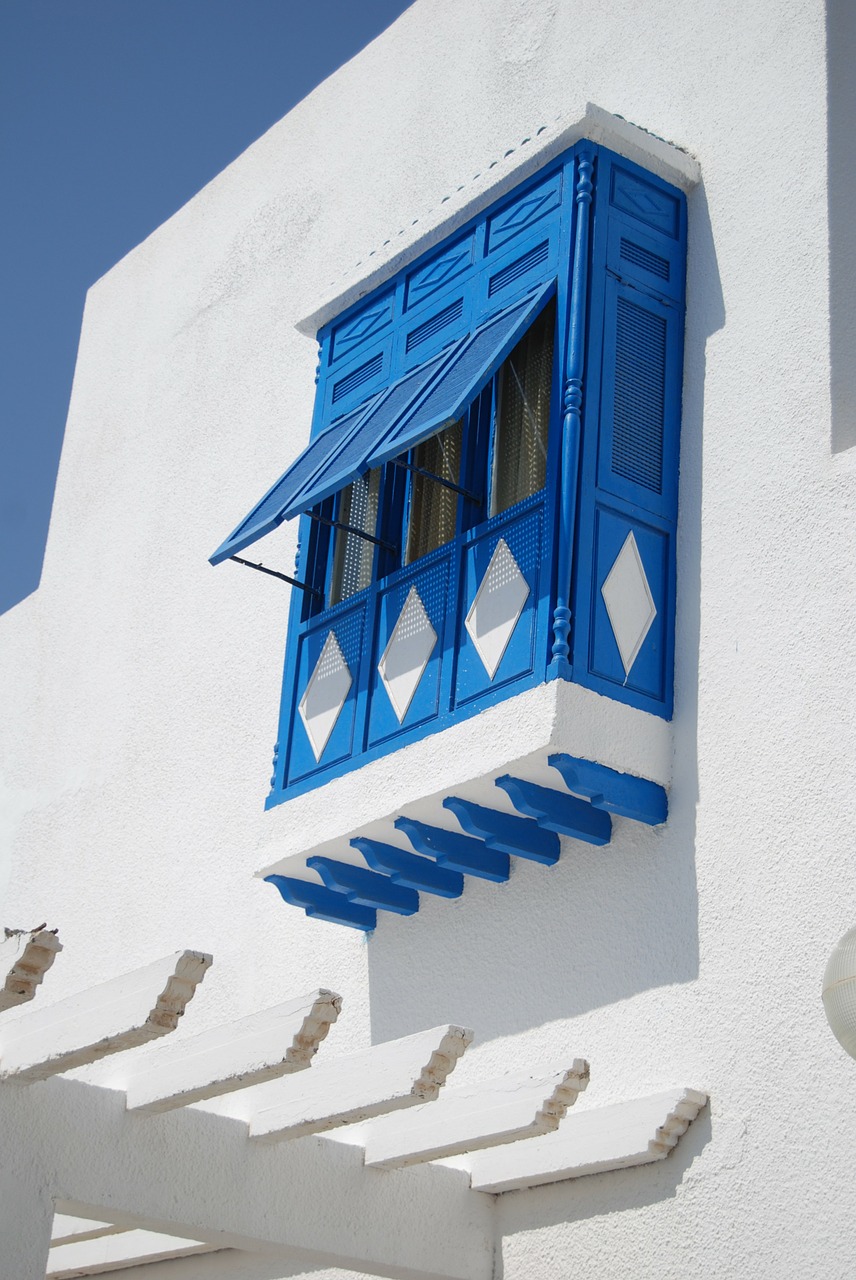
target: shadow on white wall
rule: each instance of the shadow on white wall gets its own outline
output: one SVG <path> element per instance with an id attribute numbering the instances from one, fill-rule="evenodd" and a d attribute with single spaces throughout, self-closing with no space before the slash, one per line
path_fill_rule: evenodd
<path id="1" fill-rule="evenodd" d="M 585 1013 L 649 989 L 694 980 L 699 971 L 698 904 L 695 864 L 696 806 L 698 795 L 697 736 L 701 532 L 702 444 L 706 339 L 724 325 L 724 305 L 706 195 L 702 184 L 689 197 L 689 268 L 682 437 L 673 777 L 668 824 L 657 830 L 616 818 L 612 843 L 604 850 L 566 839 L 559 864 L 549 868 L 515 859 L 509 883 L 497 885 L 468 878 L 463 898 L 454 903 L 424 898 L 418 916 L 409 919 L 385 917 L 368 949 L 373 1041 L 378 1043 L 453 1018 L 475 1028 L 479 1043 Z"/>

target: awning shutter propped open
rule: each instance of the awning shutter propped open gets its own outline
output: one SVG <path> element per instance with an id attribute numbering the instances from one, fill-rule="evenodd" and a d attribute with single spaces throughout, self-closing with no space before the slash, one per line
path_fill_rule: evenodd
<path id="1" fill-rule="evenodd" d="M 459 418 L 487 384 L 553 294 L 556 282 L 552 282 L 491 317 L 439 355 L 409 372 L 316 437 L 210 557 L 211 564 L 218 564 L 260 539 L 285 520 L 290 519 L 337 492 L 366 471 L 406 452 Z"/>

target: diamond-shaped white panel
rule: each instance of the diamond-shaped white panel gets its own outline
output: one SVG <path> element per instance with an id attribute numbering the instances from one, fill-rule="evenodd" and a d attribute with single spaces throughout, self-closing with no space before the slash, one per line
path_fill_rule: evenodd
<path id="1" fill-rule="evenodd" d="M 416 589 L 411 588 L 378 666 L 379 673 L 399 723 L 403 722 L 437 640 L 437 635 Z"/>
<path id="2" fill-rule="evenodd" d="M 530 592 L 530 588 L 505 540 L 501 538 L 494 551 L 465 622 L 466 628 L 491 681 L 495 675 Z"/>
<path id="3" fill-rule="evenodd" d="M 626 675 L 630 672 L 657 613 L 634 534 L 630 531 L 601 589 L 602 594 Z"/>
<path id="4" fill-rule="evenodd" d="M 311 745 L 316 761 L 319 762 L 344 704 L 352 683 L 352 677 L 335 634 L 330 630 L 298 707 L 299 713 Z"/>

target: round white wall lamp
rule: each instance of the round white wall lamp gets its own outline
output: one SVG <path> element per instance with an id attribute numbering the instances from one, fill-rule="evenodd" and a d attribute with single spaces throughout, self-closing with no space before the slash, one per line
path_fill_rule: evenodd
<path id="1" fill-rule="evenodd" d="M 856 1059 L 856 926 L 842 937 L 829 958 L 823 979 L 822 998 L 827 1019 L 835 1037 L 850 1056 Z"/>

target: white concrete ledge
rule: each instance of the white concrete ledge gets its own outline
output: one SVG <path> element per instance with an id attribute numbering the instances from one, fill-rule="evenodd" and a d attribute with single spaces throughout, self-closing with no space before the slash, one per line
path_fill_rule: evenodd
<path id="1" fill-rule="evenodd" d="M 250 1137 L 271 1141 L 298 1137 L 325 1131 L 372 1117 L 402 1110 L 435 1098 L 471 1041 L 473 1032 L 456 1026 L 442 1026 L 397 1040 L 377 1045 L 368 1050 L 323 1064 L 302 1079 L 277 1086 L 275 1103 L 256 1112 L 250 1119 Z"/>
<path id="2" fill-rule="evenodd" d="M 27 1082 L 38 1081 L 161 1037 L 174 1029 L 213 959 L 207 954 L 185 950 L 73 996 L 42 1010 L 31 1012 L 0 1028 L 0 1078 Z"/>
<path id="3" fill-rule="evenodd" d="M 672 742 L 670 722 L 565 681 L 556 680 L 526 691 L 475 716 L 367 764 L 270 810 L 266 816 L 266 839 L 255 855 L 263 862 L 258 876 L 276 873 L 321 883 L 319 875 L 303 866 L 307 856 L 324 855 L 365 868 L 365 860 L 348 843 L 353 836 L 367 836 L 412 852 L 412 846 L 392 824 L 401 814 L 460 833 L 461 829 L 453 815 L 442 808 L 443 797 L 452 794 L 512 814 L 517 813 L 509 797 L 494 784 L 494 778 L 508 773 L 561 791 L 562 781 L 546 761 L 549 754 L 563 752 L 668 786 L 671 778 Z"/>
<path id="4" fill-rule="evenodd" d="M 183 1239 L 145 1230 L 128 1230 L 102 1238 L 79 1241 L 52 1247 L 49 1253 L 46 1280 L 71 1280 L 130 1268 L 161 1261 L 217 1251 L 218 1246 Z"/>
<path id="5" fill-rule="evenodd" d="M 131 1078 L 127 1085 L 127 1110 L 159 1112 L 222 1095 L 307 1068 L 341 1009 L 341 997 L 329 990 L 318 990 L 308 995 L 286 1002 L 166 1048 L 149 1069 Z"/>
<path id="6" fill-rule="evenodd" d="M 513 1075 L 448 1091 L 437 1101 L 400 1117 L 394 1117 L 372 1124 L 368 1131 L 365 1147 L 365 1165 L 380 1168 L 397 1168 L 517 1141 L 554 1130 L 589 1082 L 589 1065 L 585 1060 L 575 1059 L 569 1068 L 550 1075 L 538 1077 Z"/>
<path id="7" fill-rule="evenodd" d="M 52 1226 L 51 1237 L 51 1245 L 55 1246 L 93 1239 L 117 1233 L 123 1229 L 111 1223 L 59 1213 L 55 1213 Z"/>
<path id="8" fill-rule="evenodd" d="M 707 1102 L 707 1095 L 692 1089 L 679 1088 L 648 1097 L 577 1113 L 567 1119 L 558 1132 L 509 1148 L 500 1149 L 474 1158 L 471 1164 L 472 1189 L 495 1194 L 655 1162 L 668 1155 Z"/>

